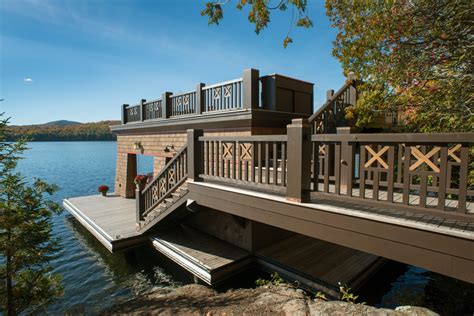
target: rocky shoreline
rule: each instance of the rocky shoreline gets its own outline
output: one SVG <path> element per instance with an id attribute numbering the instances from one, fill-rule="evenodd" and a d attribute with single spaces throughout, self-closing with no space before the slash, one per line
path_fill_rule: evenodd
<path id="1" fill-rule="evenodd" d="M 230 290 L 224 293 L 217 292 L 205 286 L 193 284 L 175 288 L 159 288 L 134 298 L 118 304 L 102 312 L 103 315 L 126 314 L 181 315 L 270 315 L 278 314 L 283 315 L 409 315 L 439 315 L 427 308 L 408 306 L 400 306 L 393 310 L 374 307 L 362 304 L 355 304 L 338 301 L 327 301 L 320 299 L 313 299 L 300 290 L 286 284 L 262 286 L 254 289 L 244 289 Z"/>

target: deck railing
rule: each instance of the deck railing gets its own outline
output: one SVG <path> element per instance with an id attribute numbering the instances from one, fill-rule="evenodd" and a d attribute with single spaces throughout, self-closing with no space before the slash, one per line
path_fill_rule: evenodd
<path id="1" fill-rule="evenodd" d="M 187 147 L 185 144 L 177 153 L 151 181 L 146 186 L 143 190 L 136 190 L 137 218 L 137 223 L 167 198 L 186 180 L 188 175 L 187 166 Z"/>
<path id="2" fill-rule="evenodd" d="M 196 114 L 196 106 L 197 102 L 196 97 L 197 91 L 192 91 L 190 92 L 182 93 L 174 95 L 171 95 L 170 100 L 171 98 L 171 117 L 183 116 L 184 115 Z"/>
<path id="3" fill-rule="evenodd" d="M 347 121 L 345 118 L 345 111 L 348 106 L 355 105 L 357 96 L 356 89 L 357 80 L 355 80 L 354 75 L 350 74 L 346 83 L 334 94 L 334 90 L 329 90 L 327 93 L 327 101 L 309 118 L 309 122 L 312 126 L 313 134 L 319 134 L 336 133 L 336 128 L 338 127 L 347 126 Z"/>
<path id="4" fill-rule="evenodd" d="M 468 214 L 467 201 L 474 197 L 474 190 L 470 189 L 468 180 L 469 158 L 469 150 L 474 142 L 474 133 L 453 133 L 449 134 L 356 134 L 312 135 L 312 160 L 317 163 L 312 164 L 312 191 L 323 193 L 327 196 L 334 195 L 351 198 L 362 204 L 373 201 L 372 205 L 408 208 L 417 211 L 444 212 L 462 214 Z"/>
<path id="5" fill-rule="evenodd" d="M 286 135 L 268 135 L 266 136 L 213 137 L 199 137 L 201 147 L 203 151 L 203 165 L 201 177 L 207 179 L 228 183 L 256 187 L 264 187 L 268 189 L 280 191 L 286 187 L 287 180 L 286 175 Z"/>
<path id="6" fill-rule="evenodd" d="M 473 160 L 474 133 L 412 134 L 350 134 L 348 128 L 338 130 L 339 134 L 319 134 L 313 135 L 309 124 L 300 118 L 288 126 L 287 135 L 270 135 L 223 137 L 206 136 L 194 137 L 196 141 L 191 141 L 188 133 L 188 145 L 193 143 L 193 150 L 188 162 L 188 169 L 193 168 L 193 181 L 216 181 L 231 186 L 241 186 L 286 194 L 287 199 L 299 202 L 306 202 L 316 199 L 325 199 L 349 202 L 360 205 L 382 208 L 393 208 L 414 213 L 433 215 L 445 218 L 474 218 L 474 189 L 472 181 L 467 178 L 473 167 Z"/>
<path id="7" fill-rule="evenodd" d="M 205 101 L 205 112 L 239 109 L 243 108 L 243 90 L 242 92 L 243 78 L 239 78 L 234 80 L 233 80 L 208 86 L 204 87 L 203 89 Z"/>

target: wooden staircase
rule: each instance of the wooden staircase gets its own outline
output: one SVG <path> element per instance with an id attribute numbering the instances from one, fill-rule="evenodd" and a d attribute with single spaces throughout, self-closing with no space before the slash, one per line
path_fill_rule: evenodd
<path id="1" fill-rule="evenodd" d="M 186 207 L 188 191 L 187 186 L 187 147 L 185 144 L 176 154 L 152 180 L 142 191 L 136 191 L 137 205 L 137 231 L 143 233 L 155 226 L 158 223 L 169 217 L 174 218 L 183 214 L 183 211 L 172 215 L 176 210 L 183 209 L 186 214 Z"/>

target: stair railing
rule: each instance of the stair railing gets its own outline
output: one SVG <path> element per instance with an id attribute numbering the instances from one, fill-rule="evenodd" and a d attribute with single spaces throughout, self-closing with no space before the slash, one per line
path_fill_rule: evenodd
<path id="1" fill-rule="evenodd" d="M 184 145 L 176 154 L 150 182 L 142 191 L 136 189 L 136 201 L 137 223 L 141 220 L 150 212 L 172 194 L 179 187 L 185 182 L 188 176 L 187 163 L 187 145 Z"/>
<path id="2" fill-rule="evenodd" d="M 328 91 L 327 100 L 321 107 L 321 108 L 312 115 L 311 116 L 308 121 L 312 126 L 313 134 L 319 134 L 336 133 L 337 127 L 347 126 L 347 121 L 345 118 L 345 111 L 348 106 L 355 105 L 357 96 L 356 89 L 357 80 L 355 80 L 354 75 L 350 74 L 346 83 L 335 93 L 331 90 Z"/>

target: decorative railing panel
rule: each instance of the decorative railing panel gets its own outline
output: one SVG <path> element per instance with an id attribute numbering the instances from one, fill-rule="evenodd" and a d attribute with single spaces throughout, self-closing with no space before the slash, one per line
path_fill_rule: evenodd
<path id="1" fill-rule="evenodd" d="M 258 186 L 269 189 L 285 188 L 287 183 L 287 167 L 286 162 L 287 152 L 286 135 L 270 135 L 266 136 L 219 137 L 200 137 L 199 139 L 202 145 L 204 157 L 203 162 L 203 178 L 212 179 L 236 184 Z"/>
<path id="2" fill-rule="evenodd" d="M 140 105 L 136 105 L 134 106 L 128 106 L 125 110 L 125 116 L 126 122 L 136 122 L 141 120 L 141 107 Z"/>
<path id="3" fill-rule="evenodd" d="M 154 119 L 158 119 L 163 117 L 162 100 L 160 99 L 158 100 L 150 101 L 143 104 L 144 110 L 144 119 L 147 120 Z"/>
<path id="4" fill-rule="evenodd" d="M 206 112 L 239 109 L 243 107 L 243 93 L 242 89 L 243 83 L 243 78 L 237 79 L 204 87 L 203 90 L 204 95 L 205 107 L 204 108 Z"/>
<path id="5" fill-rule="evenodd" d="M 187 148 L 186 144 L 165 166 L 158 175 L 154 177 L 139 194 L 140 194 L 139 200 L 143 201 L 142 207 L 137 210 L 138 214 L 137 218 L 141 219 L 150 212 L 167 198 L 187 179 L 188 172 L 187 171 Z"/>
<path id="6" fill-rule="evenodd" d="M 171 116 L 175 117 L 176 116 L 180 116 L 192 114 L 196 114 L 196 90 L 191 92 L 183 93 L 175 95 L 170 96 L 171 102 Z"/>
<path id="7" fill-rule="evenodd" d="M 384 203 L 392 206 L 396 205 L 421 210 L 456 212 L 460 214 L 468 214 L 467 205 L 474 200 L 474 185 L 468 181 L 469 168 L 473 158 L 468 155 L 474 141 L 474 134 L 470 133 L 460 134 L 358 134 L 312 135 L 312 191 L 330 194 L 341 195 L 362 200 L 371 200 Z"/>

